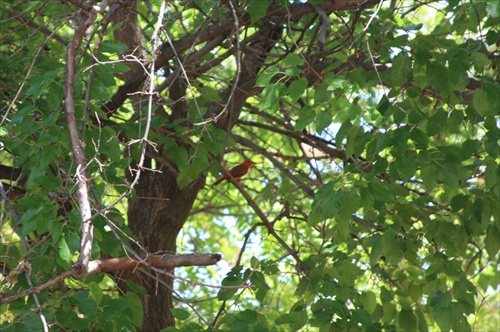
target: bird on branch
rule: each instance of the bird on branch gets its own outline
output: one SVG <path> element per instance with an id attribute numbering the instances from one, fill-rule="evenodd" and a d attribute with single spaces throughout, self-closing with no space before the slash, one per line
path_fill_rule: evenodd
<path id="1" fill-rule="evenodd" d="M 255 165 L 251 161 L 247 159 L 242 163 L 234 167 L 212 184 L 212 186 L 215 186 L 219 184 L 225 180 L 230 180 L 235 179 L 236 181 L 240 181 L 241 177 L 248 173 L 249 169 Z"/>

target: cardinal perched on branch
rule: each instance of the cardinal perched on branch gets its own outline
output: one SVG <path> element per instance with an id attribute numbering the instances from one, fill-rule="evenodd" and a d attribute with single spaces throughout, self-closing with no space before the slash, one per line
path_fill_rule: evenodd
<path id="1" fill-rule="evenodd" d="M 240 181 L 241 177 L 248 173 L 249 169 L 255 165 L 249 160 L 245 160 L 244 162 L 234 167 L 228 172 L 221 177 L 215 182 L 211 186 L 215 186 L 222 182 L 222 181 L 231 179 L 231 177 L 235 179 L 236 181 Z"/>

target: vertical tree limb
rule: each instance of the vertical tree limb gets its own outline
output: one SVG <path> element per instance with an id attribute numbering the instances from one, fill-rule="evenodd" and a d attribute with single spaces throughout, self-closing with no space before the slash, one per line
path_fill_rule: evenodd
<path id="1" fill-rule="evenodd" d="M 76 120 L 74 97 L 75 61 L 76 53 L 80 46 L 85 33 L 88 27 L 92 24 L 96 17 L 94 13 L 88 13 L 80 10 L 80 22 L 76 30 L 72 41 L 68 46 L 66 60 L 65 85 L 65 90 L 64 95 L 66 116 L 74 160 L 76 164 L 76 178 L 78 189 L 77 199 L 82 220 L 81 229 L 81 244 L 80 255 L 76 264 L 86 270 L 92 252 L 93 232 L 93 225 L 91 219 L 91 208 L 88 193 L 88 188 L 87 181 L 89 181 L 86 168 L 87 164 L 85 152 L 79 137 Z"/>

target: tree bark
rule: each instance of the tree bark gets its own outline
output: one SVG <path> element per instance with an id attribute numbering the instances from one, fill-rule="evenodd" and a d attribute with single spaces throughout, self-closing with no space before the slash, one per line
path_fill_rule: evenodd
<path id="1" fill-rule="evenodd" d="M 136 198 L 129 201 L 128 218 L 130 228 L 149 252 L 164 251 L 175 253 L 177 236 L 188 216 L 198 193 L 205 183 L 205 176 L 201 177 L 185 188 L 180 189 L 177 185 L 175 176 L 168 172 L 143 172 L 136 188 Z M 172 291 L 173 279 L 163 275 L 156 277 L 163 280 L 167 286 L 147 276 L 136 271 L 127 273 L 121 277 L 128 277 L 145 288 L 149 296 L 142 297 L 144 316 L 142 331 L 157 331 L 166 327 L 174 325 L 174 319 L 169 309 L 172 307 Z"/>

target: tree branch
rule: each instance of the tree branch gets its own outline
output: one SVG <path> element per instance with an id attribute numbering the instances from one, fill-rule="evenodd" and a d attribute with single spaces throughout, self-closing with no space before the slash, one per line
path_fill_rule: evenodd
<path id="1" fill-rule="evenodd" d="M 96 18 L 95 14 L 85 12 L 81 10 L 80 23 L 76 30 L 72 41 L 67 48 L 65 83 L 65 91 L 64 95 L 66 118 L 72 147 L 72 151 L 76 166 L 76 178 L 78 187 L 77 196 L 82 222 L 81 227 L 81 234 L 82 232 L 80 255 L 76 263 L 85 269 L 89 262 L 92 249 L 93 235 L 93 225 L 91 219 L 91 208 L 88 193 L 88 186 L 87 184 L 88 178 L 86 169 L 87 165 L 85 151 L 81 144 L 77 128 L 74 98 L 75 63 L 76 53 L 81 43 L 86 31 Z"/>
<path id="2" fill-rule="evenodd" d="M 159 268 L 171 268 L 181 266 L 205 266 L 214 265 L 221 260 L 221 254 L 189 254 L 183 255 L 165 254 L 163 255 L 153 255 L 145 257 L 143 262 L 131 257 L 114 258 L 106 260 L 95 260 L 89 262 L 87 271 L 82 271 L 79 266 L 75 265 L 72 269 L 66 271 L 44 283 L 38 286 L 29 288 L 22 292 L 13 295 L 7 296 L 0 294 L 0 304 L 8 303 L 25 296 L 39 292 L 65 279 L 72 277 L 78 279 L 83 279 L 95 274 L 110 272 L 121 270 L 132 270 L 138 267 L 147 265 Z"/>
<path id="3" fill-rule="evenodd" d="M 235 23 L 234 16 L 224 21 L 209 27 L 205 29 L 172 42 L 172 47 L 167 43 L 161 48 L 161 52 L 156 60 L 154 64 L 154 68 L 163 68 L 176 54 L 180 54 L 185 51 L 196 45 L 206 42 L 220 36 L 227 38 L 234 28 Z M 118 89 L 109 102 L 104 105 L 101 109 L 109 116 L 124 103 L 130 93 L 136 92 L 141 88 L 143 83 L 148 76 L 144 69 L 138 68 L 128 81 Z M 274 24 L 278 26 L 286 21 L 289 15 L 303 15 L 316 11 L 313 6 L 306 4 L 295 4 L 286 8 L 280 5 L 276 5 L 270 6 L 266 15 L 262 20 L 272 18 Z M 321 9 L 327 12 L 343 10 L 358 10 L 380 2 L 377 0 L 342 0 L 340 1 L 324 1 L 320 6 Z M 246 27 L 251 23 L 249 13 L 244 13 L 239 19 L 239 24 L 240 28 Z"/>
<path id="4" fill-rule="evenodd" d="M 235 141 L 253 149 L 255 151 L 260 153 L 270 160 L 273 164 L 289 178 L 300 188 L 311 197 L 314 197 L 315 195 L 314 191 L 304 183 L 301 181 L 279 162 L 268 152 L 263 148 L 249 140 L 241 136 L 230 133 L 230 135 Z"/>
<path id="5" fill-rule="evenodd" d="M 239 181 L 235 181 L 232 178 L 231 181 L 240 192 L 243 196 L 249 205 L 260 219 L 268 231 L 268 233 L 274 237 L 278 242 L 286 251 L 290 255 L 294 258 L 298 266 L 300 266 L 300 270 L 305 271 L 310 271 L 309 267 L 305 264 L 299 256 L 297 252 L 293 249 L 278 235 L 274 229 L 273 223 L 271 223 L 262 210 L 258 205 L 250 196 L 246 191 L 243 186 Z"/>

